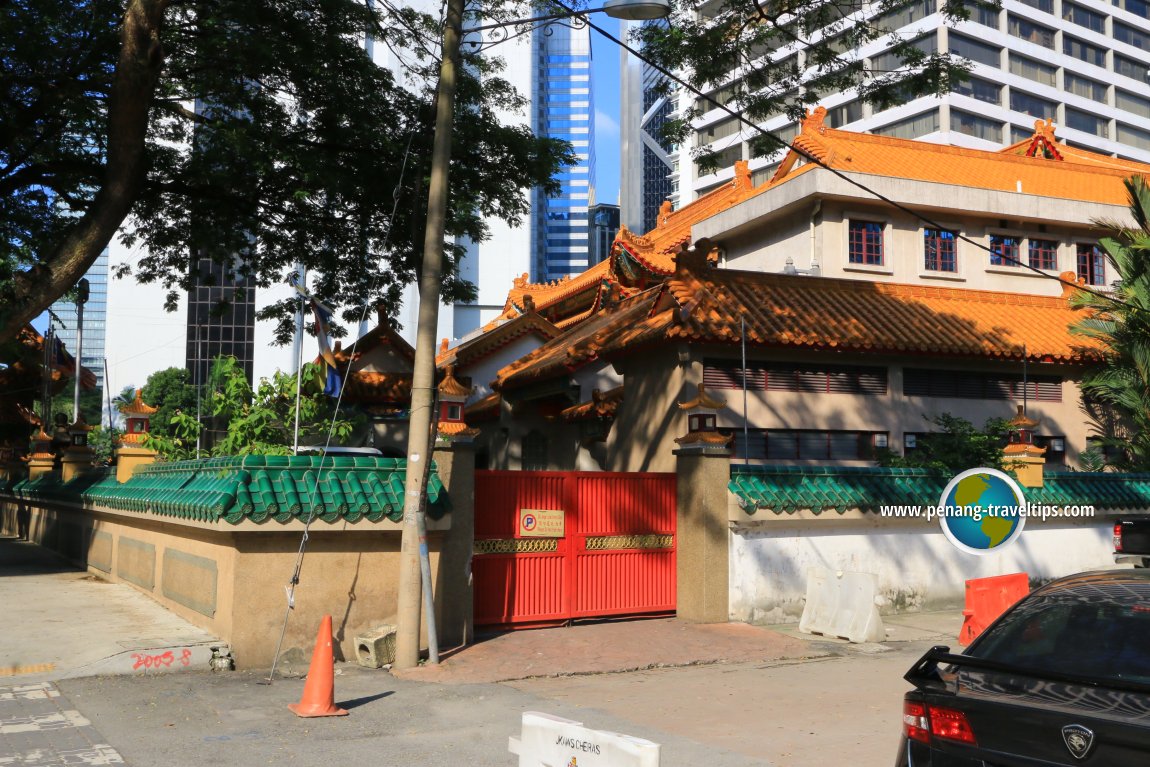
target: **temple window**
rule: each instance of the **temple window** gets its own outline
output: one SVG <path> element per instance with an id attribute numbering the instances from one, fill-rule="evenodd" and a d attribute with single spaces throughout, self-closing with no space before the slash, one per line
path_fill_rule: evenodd
<path id="1" fill-rule="evenodd" d="M 544 471 L 548 469 L 547 438 L 540 430 L 532 430 L 521 439 L 522 452 L 522 471 Z"/>
<path id="2" fill-rule="evenodd" d="M 883 246 L 884 224 L 879 222 L 856 220 L 851 219 L 849 223 L 849 244 L 848 259 L 849 263 L 880 266 L 884 264 L 884 250 Z"/>
<path id="3" fill-rule="evenodd" d="M 926 228 L 924 232 L 924 269 L 930 271 L 957 272 L 957 263 L 956 236 L 954 232 L 941 229 Z"/>
<path id="4" fill-rule="evenodd" d="M 1079 243 L 1077 247 L 1077 277 L 1089 285 L 1105 285 L 1105 254 L 1097 244 Z"/>
<path id="5" fill-rule="evenodd" d="M 1057 256 L 1058 244 L 1057 240 L 1035 239 L 1031 238 L 1029 242 L 1029 265 L 1035 268 L 1047 270 L 1057 270 Z"/>
<path id="6" fill-rule="evenodd" d="M 991 234 L 990 239 L 990 247 L 991 251 L 990 262 L 991 266 L 1007 266 L 1012 267 L 1021 265 L 1020 253 L 1021 245 L 1021 239 L 1016 236 L 997 234 Z"/>

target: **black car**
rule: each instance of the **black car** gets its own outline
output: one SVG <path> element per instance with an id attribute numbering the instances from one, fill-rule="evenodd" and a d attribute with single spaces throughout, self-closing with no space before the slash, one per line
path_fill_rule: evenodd
<path id="1" fill-rule="evenodd" d="M 1055 765 L 1085 765 L 1115 767 L 1150 765 L 1150 571 L 1140 569 L 1084 573 L 1054 581 L 1029 594 L 982 633 L 962 655 L 951 654 L 948 647 L 935 647 L 924 655 L 904 677 L 916 687 L 904 697 L 903 734 L 896 763 L 900 767 L 1049 767 Z"/>

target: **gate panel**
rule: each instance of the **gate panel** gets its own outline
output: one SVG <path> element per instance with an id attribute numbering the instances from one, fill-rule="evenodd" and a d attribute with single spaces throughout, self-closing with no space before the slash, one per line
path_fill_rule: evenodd
<path id="1" fill-rule="evenodd" d="M 475 596 L 475 620 L 478 625 L 503 625 L 557 623 L 579 618 L 675 611 L 675 476 L 671 474 L 634 474 L 587 472 L 476 471 Z M 520 509 L 563 510 L 563 538 L 539 538 L 519 534 Z"/>
<path id="2" fill-rule="evenodd" d="M 576 476 L 579 525 L 569 537 L 575 560 L 573 618 L 656 612 L 675 611 L 675 579 L 676 573 L 674 540 L 676 513 L 675 475 L 669 474 L 584 473 Z"/>

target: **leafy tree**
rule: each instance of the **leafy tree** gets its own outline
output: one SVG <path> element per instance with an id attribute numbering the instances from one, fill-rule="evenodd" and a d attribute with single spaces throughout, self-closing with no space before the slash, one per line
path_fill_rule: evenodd
<path id="1" fill-rule="evenodd" d="M 926 419 L 936 428 L 932 432 L 918 437 L 916 447 L 905 456 L 901 456 L 891 451 L 883 451 L 878 458 L 879 465 L 901 468 L 925 468 L 952 474 L 979 467 L 1004 469 L 1004 448 L 1007 443 L 1009 430 L 1006 419 L 989 419 L 981 431 L 970 422 L 947 412 L 936 417 Z"/>
<path id="2" fill-rule="evenodd" d="M 1124 471 L 1150 471 L 1150 189 L 1143 177 L 1131 177 L 1126 182 L 1134 228 L 1119 222 L 1095 222 L 1109 229 L 1110 234 L 1099 241 L 1119 279 L 1109 297 L 1093 291 L 1078 291 L 1071 298 L 1072 305 L 1083 313 L 1083 318 L 1071 326 L 1071 332 L 1100 342 L 1105 352 L 1105 364 L 1086 369 L 1080 384 L 1088 412 L 1094 422 L 1097 434 L 1093 440 L 1114 467 Z"/>
<path id="3" fill-rule="evenodd" d="M 400 290 L 418 274 L 430 156 L 439 33 L 437 19 L 386 3 L 334 0 L 14 0 L 0 8 L 0 115 L 0 338 L 6 338 L 74 284 L 127 219 L 126 240 L 148 248 L 136 277 L 169 287 L 169 306 L 197 280 L 187 253 L 211 259 L 260 287 L 284 281 L 298 262 L 310 270 L 316 295 L 337 306 L 359 306 L 369 301 L 398 308 Z M 527 127 L 502 125 L 499 114 L 521 113 L 526 103 L 499 74 L 499 63 L 466 54 L 458 88 L 455 151 L 447 236 L 449 255 L 444 300 L 471 296 L 474 289 L 458 278 L 459 236 L 483 239 L 488 215 L 517 223 L 528 211 L 527 188 L 558 189 L 551 176 L 574 156 L 565 142 L 533 137 Z M 376 49 L 390 48 L 403 62 L 402 82 L 371 60 L 363 44 L 368 37 Z M 265 310 L 263 318 L 281 318 L 281 338 L 289 336 L 292 300 Z"/>
<path id="4" fill-rule="evenodd" d="M 202 453 L 218 456 L 247 455 L 291 455 L 295 435 L 296 375 L 276 371 L 270 379 L 264 378 L 253 390 L 238 362 L 233 357 L 221 357 L 214 362 L 209 385 L 204 394 L 204 412 L 221 426 L 220 433 Z M 300 399 L 300 444 L 325 443 L 330 429 L 333 444 L 343 444 L 354 439 L 362 424 L 362 419 L 345 416 L 331 419 L 335 411 L 334 402 L 325 395 L 321 367 L 310 363 L 305 365 L 301 374 L 302 392 Z M 203 434 L 203 427 L 190 412 L 178 411 L 173 415 L 166 434 L 150 435 L 144 446 L 157 450 L 165 459 L 174 460 L 195 457 L 197 438 Z"/>
<path id="5" fill-rule="evenodd" d="M 644 25 L 636 34 L 647 56 L 667 70 L 684 73 L 687 83 L 704 92 L 718 91 L 716 100 L 757 125 L 782 113 L 798 119 L 806 108 L 832 93 L 857 91 L 860 99 L 884 108 L 925 94 L 949 92 L 952 82 L 966 77 L 970 63 L 893 31 L 910 19 L 908 0 L 880 0 L 876 4 L 855 0 L 787 0 L 767 2 L 760 0 L 719 0 L 702 6 L 693 0 L 676 0 L 669 23 Z M 680 112 L 664 129 L 666 139 L 679 143 L 689 136 L 691 120 L 715 107 L 709 103 Z M 999 8 L 999 3 L 980 0 L 941 0 L 939 10 L 951 22 L 968 19 L 971 7 Z M 869 67 L 851 51 L 861 45 L 889 36 L 893 43 L 890 54 Z M 780 143 L 769 136 L 758 136 L 750 142 L 754 156 L 768 155 L 780 148 Z M 703 149 L 697 151 L 703 169 L 714 169 L 717 157 Z"/>
<path id="6" fill-rule="evenodd" d="M 94 462 L 98 465 L 109 465 L 113 463 L 118 441 L 122 432 L 116 428 L 109 428 L 97 427 L 88 434 L 88 444 L 94 455 Z"/>
<path id="7" fill-rule="evenodd" d="M 176 430 L 173 426 L 173 421 L 177 412 L 189 413 L 194 419 L 197 403 L 196 390 L 190 379 L 190 374 L 185 368 L 171 367 L 151 374 L 142 388 L 142 398 L 145 403 L 159 410 L 149 418 L 149 427 L 152 434 L 176 437 Z"/>
<path id="8" fill-rule="evenodd" d="M 89 425 L 100 425 L 104 408 L 102 387 L 89 390 L 82 389 L 80 395 L 80 411 Z M 63 413 L 67 415 L 69 422 L 75 422 L 74 411 L 74 393 L 73 382 L 69 381 L 67 385 L 52 397 L 52 414 Z M 37 402 L 35 408 L 38 413 L 42 406 Z"/>

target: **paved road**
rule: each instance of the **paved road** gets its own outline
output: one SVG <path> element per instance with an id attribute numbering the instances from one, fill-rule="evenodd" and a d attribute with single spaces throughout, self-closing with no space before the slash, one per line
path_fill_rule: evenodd
<path id="1" fill-rule="evenodd" d="M 616 622 L 502 635 L 453 655 L 442 667 L 398 675 L 341 664 L 336 673 L 336 699 L 351 715 L 343 718 L 299 720 L 286 707 L 300 698 L 303 681 L 282 678 L 267 686 L 259 673 L 208 672 L 200 661 L 175 674 L 155 674 L 120 663 L 75 662 L 78 652 L 122 658 L 126 647 L 193 637 L 190 628 L 127 586 L 103 583 L 40 557 L 33 548 L 0 542 L 10 561 L 0 571 L 0 598 L 7 621 L 0 638 L 0 699 L 0 766 L 45 767 L 126 763 L 138 767 L 276 764 L 325 765 L 515 765 L 506 745 L 525 711 L 541 711 L 661 743 L 663 767 L 774 765 L 781 767 L 851 763 L 852 767 L 885 767 L 892 764 L 901 716 L 902 673 L 930 645 L 950 641 L 962 618 L 957 612 L 889 618 L 883 645 L 858 646 L 801 636 L 792 627 L 698 626 L 669 620 Z M 87 620 L 83 610 L 93 607 L 120 617 Z M 96 669 L 121 675 L 63 678 Z"/>
<path id="2" fill-rule="evenodd" d="M 47 744 L 39 761 L 26 758 L 39 744 L 29 733 L 14 741 L 5 729 L 18 721 L 0 689 L 0 765 L 13 756 L 22 767 L 74 764 L 118 764 L 118 758 L 138 767 L 277 764 L 403 765 L 512 765 L 506 738 L 517 733 L 521 712 L 535 710 L 578 720 L 592 727 L 630 734 L 661 743 L 663 767 L 775 765 L 781 767 L 848 763 L 856 767 L 889 767 L 898 735 L 903 671 L 933 639 L 896 644 L 890 649 L 829 647 L 845 654 L 800 660 L 709 665 L 474 684 L 438 684 L 396 678 L 387 672 L 342 665 L 336 677 L 336 700 L 351 713 L 346 718 L 298 719 L 286 707 L 301 695 L 303 682 L 285 678 L 266 686 L 260 675 L 238 672 L 78 678 L 56 682 L 61 697 L 39 702 L 53 718 L 39 720 L 52 731 L 40 734 Z M 104 761 L 81 760 L 78 754 L 105 757 Z"/>

